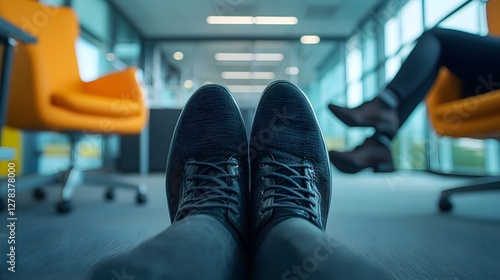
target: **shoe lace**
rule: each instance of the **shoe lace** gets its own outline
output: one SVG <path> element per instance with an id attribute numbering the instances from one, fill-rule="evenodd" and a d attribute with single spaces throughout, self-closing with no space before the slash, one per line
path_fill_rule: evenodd
<path id="1" fill-rule="evenodd" d="M 204 210 L 212 208 L 221 209 L 226 209 L 235 213 L 239 212 L 236 206 L 240 203 L 237 197 L 238 191 L 230 185 L 232 179 L 237 177 L 237 175 L 228 173 L 227 166 L 236 166 L 236 163 L 229 161 L 212 162 L 190 161 L 186 166 L 198 166 L 195 173 L 187 176 L 186 180 L 189 182 L 194 182 L 193 186 L 186 191 L 185 197 L 178 211 L 180 216 L 186 213 L 198 210 Z"/>
<path id="2" fill-rule="evenodd" d="M 317 203 L 314 199 L 310 199 L 316 195 L 312 190 L 304 186 L 306 184 L 312 182 L 313 178 L 310 176 L 303 175 L 306 169 L 311 169 L 311 166 L 307 164 L 286 164 L 271 160 L 262 161 L 262 165 L 266 165 L 275 166 L 274 171 L 266 173 L 261 177 L 266 178 L 274 178 L 274 184 L 266 186 L 266 190 L 263 196 L 263 200 L 273 198 L 273 203 L 262 208 L 262 212 L 276 208 L 286 208 L 299 209 L 305 211 L 313 218 L 317 218 L 317 213 L 312 209 L 316 207 Z"/>

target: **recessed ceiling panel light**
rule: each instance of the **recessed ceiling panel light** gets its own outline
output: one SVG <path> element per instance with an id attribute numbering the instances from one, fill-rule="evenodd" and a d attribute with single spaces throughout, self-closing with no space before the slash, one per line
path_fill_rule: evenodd
<path id="1" fill-rule="evenodd" d="M 318 44 L 320 41 L 320 37 L 316 35 L 305 35 L 301 37 L 300 40 L 302 44 Z"/>
<path id="2" fill-rule="evenodd" d="M 187 89 L 191 89 L 193 86 L 193 81 L 188 79 L 189 80 L 185 80 L 184 85 L 185 88 Z"/>
<path id="3" fill-rule="evenodd" d="M 299 73 L 299 68 L 297 67 L 286 67 L 285 69 L 285 73 L 288 75 L 298 75 Z"/>
<path id="4" fill-rule="evenodd" d="M 116 55 L 115 54 L 110 52 L 111 53 L 107 53 L 106 55 L 106 59 L 109 61 L 112 61 L 116 59 Z"/>
<path id="5" fill-rule="evenodd" d="M 214 58 L 218 61 L 281 61 L 284 59 L 284 55 L 280 53 L 217 53 Z"/>
<path id="6" fill-rule="evenodd" d="M 209 16 L 206 20 L 208 24 L 248 24 L 271 25 L 294 25 L 298 23 L 298 19 L 295 17 L 288 17 L 266 16 L 259 16 L 255 17 L 249 16 Z"/>
<path id="7" fill-rule="evenodd" d="M 177 51 L 175 53 L 174 51 L 173 58 L 176 60 L 182 60 L 184 58 L 184 54 L 182 52 L 178 51 Z"/>
<path id="8" fill-rule="evenodd" d="M 246 72 L 240 71 L 242 72 L 233 71 L 235 72 L 228 71 L 226 72 L 222 72 L 221 74 L 221 78 L 226 79 L 274 79 L 276 75 L 275 74 L 274 72 Z"/>

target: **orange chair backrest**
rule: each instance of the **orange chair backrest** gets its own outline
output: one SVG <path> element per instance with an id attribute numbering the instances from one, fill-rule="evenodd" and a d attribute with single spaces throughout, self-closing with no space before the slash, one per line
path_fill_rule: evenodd
<path id="1" fill-rule="evenodd" d="M 60 89 L 69 90 L 76 90 L 82 87 L 82 82 L 79 75 L 76 52 L 76 41 L 79 35 L 79 23 L 76 15 L 69 7 L 57 7 L 47 6 L 32 0 L 0 0 L 0 15 L 8 21 L 34 36 L 38 42 L 34 44 L 17 44 L 14 54 L 10 90 L 7 123 L 12 124 L 15 113 L 19 118 L 19 113 L 39 115 L 34 112 L 50 106 L 50 94 Z"/>
<path id="2" fill-rule="evenodd" d="M 500 0 L 490 0 L 486 5 L 487 18 L 488 24 L 489 33 L 493 35 L 500 36 Z"/>

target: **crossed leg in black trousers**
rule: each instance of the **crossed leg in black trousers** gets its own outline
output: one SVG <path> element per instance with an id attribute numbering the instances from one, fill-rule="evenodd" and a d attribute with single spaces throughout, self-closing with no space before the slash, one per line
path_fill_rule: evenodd
<path id="1" fill-rule="evenodd" d="M 355 173 L 363 169 L 372 167 L 375 171 L 393 171 L 394 167 L 389 147 L 391 141 L 397 132 L 417 106 L 426 96 L 434 82 L 439 71 L 442 66 L 446 67 L 463 81 L 464 87 L 463 97 L 485 93 L 500 88 L 500 38 L 493 36 L 481 36 L 455 30 L 439 28 L 434 28 L 426 32 L 418 39 L 415 47 L 409 55 L 392 81 L 372 100 L 352 109 L 341 107 L 333 104 L 329 104 L 330 111 L 346 124 L 353 127 L 375 127 L 374 135 L 366 139 L 364 143 L 351 151 L 347 152 L 329 151 L 331 162 L 340 170 L 347 173 Z"/>

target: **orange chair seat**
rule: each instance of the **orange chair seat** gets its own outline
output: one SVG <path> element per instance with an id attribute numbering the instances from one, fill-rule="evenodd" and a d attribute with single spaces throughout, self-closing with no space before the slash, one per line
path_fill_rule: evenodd
<path id="1" fill-rule="evenodd" d="M 57 92 L 51 95 L 51 100 L 54 105 L 76 112 L 92 115 L 97 115 L 111 117 L 121 117 L 139 115 L 143 109 L 143 105 L 135 101 L 126 99 L 103 96 L 79 92 Z"/>
<path id="2" fill-rule="evenodd" d="M 500 94 L 500 90 L 483 94 L 440 104 L 434 109 L 433 114 L 439 118 L 444 119 L 450 119 L 459 117 L 462 118 L 473 119 L 499 115 Z"/>

